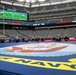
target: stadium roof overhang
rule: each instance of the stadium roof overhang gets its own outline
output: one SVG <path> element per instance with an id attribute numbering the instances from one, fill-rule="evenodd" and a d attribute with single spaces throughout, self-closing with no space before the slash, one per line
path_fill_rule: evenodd
<path id="1" fill-rule="evenodd" d="M 51 5 L 64 3 L 76 1 L 76 0 L 0 0 L 1 4 L 2 3 L 11 5 L 20 6 L 24 7 L 22 6 L 27 7 L 35 7 L 44 6 Z"/>

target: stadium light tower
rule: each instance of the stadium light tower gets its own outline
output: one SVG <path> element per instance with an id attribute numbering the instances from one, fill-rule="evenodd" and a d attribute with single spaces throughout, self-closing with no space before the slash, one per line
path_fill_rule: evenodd
<path id="1" fill-rule="evenodd" d="M 2 14 L 2 21 L 3 23 L 4 21 L 4 6 L 0 4 L 0 5 L 2 8 L 2 12 L 0 14 Z M 4 22 L 3 24 L 3 37 L 5 37 L 5 28 Z"/>

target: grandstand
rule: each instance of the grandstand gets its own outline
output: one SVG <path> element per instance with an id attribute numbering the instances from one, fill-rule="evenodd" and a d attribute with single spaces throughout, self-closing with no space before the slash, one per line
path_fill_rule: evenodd
<path id="1" fill-rule="evenodd" d="M 31 29 L 34 29 L 32 30 L 32 33 L 31 30 L 29 30 L 31 33 L 32 36 L 29 36 L 29 37 L 36 37 L 36 35 L 41 37 L 44 37 L 44 38 L 50 38 L 51 37 L 57 36 L 57 34 L 55 34 L 54 31 L 52 34 L 54 33 L 54 35 L 52 35 L 51 36 L 49 35 L 47 36 L 47 34 L 50 34 L 50 29 L 53 29 L 53 28 L 61 28 L 62 27 L 63 29 L 61 29 L 62 31 L 59 32 L 58 34 L 60 34 L 61 37 L 63 37 L 67 33 L 68 36 L 70 37 L 73 36 L 74 37 L 75 36 L 75 33 L 72 33 L 69 35 L 69 31 L 68 31 L 68 34 L 67 32 L 66 29 L 63 28 L 66 28 L 66 27 L 71 27 L 71 26 L 75 27 L 75 23 L 72 24 L 73 21 L 76 19 L 76 10 L 75 7 L 76 7 L 76 5 L 75 4 L 76 2 L 75 1 L 69 2 L 68 3 L 64 3 L 63 1 L 60 4 L 54 4 L 52 5 L 52 3 L 49 5 L 48 6 L 39 6 L 38 7 L 36 6 L 36 7 L 33 7 L 31 6 L 31 7 L 15 6 L 15 5 L 12 5 L 12 7 L 10 8 L 10 5 L 9 4 L 6 4 L 1 2 L 1 6 L 0 7 L 2 8 L 3 5 L 5 9 L 7 9 L 7 10 L 13 10 L 14 11 L 16 10 L 16 11 L 23 11 L 23 12 L 27 12 L 28 13 L 28 18 L 29 20 L 26 21 L 20 21 L 20 20 L 9 20 L 9 19 L 4 19 L 4 22 L 6 23 L 5 27 L 7 28 L 6 25 L 12 24 L 13 27 L 14 25 L 18 26 L 17 28 L 19 28 L 19 26 L 18 25 L 21 25 L 25 27 L 27 27 L 23 30 L 24 33 L 24 31 L 28 26 L 34 26 L 34 27 L 30 27 Z M 15 31 L 13 33 L 10 33 L 11 35 L 10 36 L 8 32 L 10 31 L 7 32 L 7 30 L 4 31 L 7 33 L 6 35 L 9 35 L 10 37 L 12 34 L 14 38 L 16 37 L 13 34 Z M 55 24 L 55 25 L 51 25 L 53 22 L 57 22 L 59 25 L 57 25 Z M 41 29 L 43 28 L 43 30 L 40 31 L 41 32 L 41 34 L 39 34 L 39 31 Z M 24 37 L 21 33 L 20 36 L 18 35 L 19 37 L 22 37 L 22 36 Z M 62 26 L 63 22 L 68 22 L 63 25 Z M 0 19 L 2 23 L 3 22 L 3 19 Z M 39 27 L 41 25 L 41 26 L 45 26 L 45 27 Z M 73 32 L 74 32 L 75 29 L 73 28 Z M 63 33 L 63 31 L 65 30 L 65 33 Z M 1 34 L 2 34 L 2 30 L 1 30 Z M 25 32 L 26 36 L 28 36 Z M 62 24 L 59 24 L 59 22 Z M 46 27 L 46 24 L 48 27 Z M 69 30 L 72 29 L 72 28 L 69 29 Z M 45 32 L 45 35 L 44 35 L 44 32 Z M 18 33 L 16 32 L 16 34 L 15 35 Z M 45 30 L 45 28 L 47 29 Z M 60 34 L 62 32 L 62 34 Z M 21 32 L 22 32 L 22 29 Z M 13 8 L 15 8 L 13 9 Z M 36 33 L 38 33 L 36 34 Z M 13 3 L 14 4 L 14 3 Z M 72 22 L 71 22 L 72 21 Z M 38 29 L 39 29 L 39 30 Z M 27 30 L 26 30 L 27 31 Z M 18 34 L 19 34 L 19 33 Z M 74 35 L 73 35 L 74 34 Z"/>
<path id="2" fill-rule="evenodd" d="M 76 75 L 76 67 L 75 69 L 76 61 L 76 53 L 74 44 L 76 44 L 76 0 L 22 0 L 0 0 L 0 67 L 0 75 L 40 75 L 63 75 Z M 56 41 L 58 40 L 53 41 L 53 38 L 57 38 L 59 36 L 61 40 L 60 41 Z M 64 38 L 66 36 L 69 38 L 68 41 L 65 41 Z M 71 62 L 73 58 L 74 61 L 73 64 L 69 64 L 68 62 Z M 63 64 L 59 64 L 65 62 L 68 61 L 67 63 Z M 55 52 L 55 54 L 53 51 L 59 51 L 58 53 Z M 49 63 L 49 61 L 52 61 L 52 63 Z M 4 51 L 7 51 L 6 54 Z M 53 62 L 53 61 L 57 61 L 58 62 Z M 3 64 L 7 64 L 8 65 L 3 65 Z M 50 48 L 51 46 L 51 50 L 50 52 Z M 38 53 L 36 52 L 40 52 L 40 54 Z M 7 68 L 8 66 L 9 64 L 9 68 Z M 50 64 L 51 67 L 49 67 Z M 18 50 L 20 51 L 15 51 Z M 37 66 L 36 68 L 34 67 Z M 62 50 L 60 51 L 58 50 Z M 63 56 L 63 60 L 62 58 Z M 45 68 L 44 66 L 45 64 Z M 48 69 L 47 68 L 48 65 Z M 66 44 L 63 44 L 64 43 Z M 71 44 L 68 44 L 69 43 Z M 36 48 L 38 49 L 35 49 Z M 49 49 L 46 49 L 47 48 Z M 2 50 L 3 49 L 3 52 Z M 20 52 L 22 53 L 19 53 Z M 9 60 L 6 60 L 7 59 Z M 32 60 L 33 59 L 35 60 Z M 31 72 L 28 72 L 29 71 Z"/>

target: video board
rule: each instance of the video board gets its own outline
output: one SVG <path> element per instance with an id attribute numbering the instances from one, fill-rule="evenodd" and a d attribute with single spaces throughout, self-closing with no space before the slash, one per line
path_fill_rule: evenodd
<path id="1" fill-rule="evenodd" d="M 25 13 L 23 12 L 12 11 L 4 10 L 0 9 L 0 19 L 4 19 L 13 20 L 17 20 L 21 21 L 19 20 L 23 21 L 27 21 L 28 20 L 28 16 L 26 12 Z"/>

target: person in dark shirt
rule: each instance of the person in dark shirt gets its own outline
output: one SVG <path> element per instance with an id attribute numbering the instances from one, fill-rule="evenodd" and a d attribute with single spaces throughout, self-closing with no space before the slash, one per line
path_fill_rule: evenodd
<path id="1" fill-rule="evenodd" d="M 61 37 L 58 35 L 56 39 L 57 42 L 61 42 Z"/>
<path id="2" fill-rule="evenodd" d="M 64 40 L 67 41 L 69 40 L 69 37 L 68 36 L 64 36 Z"/>
<path id="3" fill-rule="evenodd" d="M 5 43 L 5 39 L 3 38 L 1 38 L 0 41 L 0 43 Z"/>
<path id="4" fill-rule="evenodd" d="M 34 40 L 33 36 L 31 39 L 32 43 Z"/>
<path id="5" fill-rule="evenodd" d="M 20 42 L 20 41 L 19 37 L 16 37 L 15 42 Z"/>
<path id="6" fill-rule="evenodd" d="M 56 41 L 56 37 L 53 37 L 52 40 L 54 43 Z"/>
<path id="7" fill-rule="evenodd" d="M 42 43 L 44 40 L 44 38 L 41 38 Z"/>
<path id="8" fill-rule="evenodd" d="M 36 41 L 39 41 L 40 39 L 38 35 L 36 38 Z"/>
<path id="9" fill-rule="evenodd" d="M 28 38 L 25 38 L 25 42 L 28 42 L 29 41 Z"/>
<path id="10" fill-rule="evenodd" d="M 22 42 L 25 42 L 25 38 L 22 38 Z"/>

